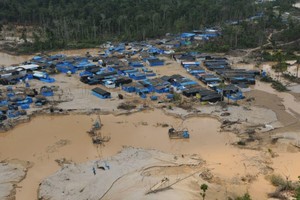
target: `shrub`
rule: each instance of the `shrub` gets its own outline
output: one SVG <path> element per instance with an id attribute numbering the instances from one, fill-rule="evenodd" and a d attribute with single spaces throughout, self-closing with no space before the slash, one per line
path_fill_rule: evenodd
<path id="1" fill-rule="evenodd" d="M 284 186 L 286 185 L 286 181 L 282 176 L 273 174 L 273 175 L 270 176 L 270 180 L 272 185 L 275 186 Z"/>
<path id="2" fill-rule="evenodd" d="M 272 85 L 272 89 L 273 88 L 278 91 L 281 92 L 289 91 L 282 83 L 273 79 L 272 77 L 266 76 L 267 77 L 262 77 L 260 80 L 263 82 L 272 83 L 271 87 Z"/>
<path id="3" fill-rule="evenodd" d="M 123 103 L 119 104 L 117 108 L 120 109 L 127 110 L 131 110 L 136 108 L 136 105 L 134 105 L 130 103 Z"/>
<path id="4" fill-rule="evenodd" d="M 242 197 L 238 197 L 234 200 L 252 200 L 249 194 L 248 193 L 244 194 Z"/>
<path id="5" fill-rule="evenodd" d="M 277 81 L 273 81 L 272 84 L 272 88 L 273 88 L 278 91 L 281 92 L 290 91 L 285 87 L 287 86 L 284 86 L 281 82 Z"/>
<path id="6" fill-rule="evenodd" d="M 176 93 L 174 93 L 173 100 L 176 101 L 181 101 L 182 98 L 180 94 Z"/>

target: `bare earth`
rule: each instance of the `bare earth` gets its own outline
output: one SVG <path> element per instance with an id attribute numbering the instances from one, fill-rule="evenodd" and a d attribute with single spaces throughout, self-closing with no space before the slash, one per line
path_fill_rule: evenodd
<path id="1" fill-rule="evenodd" d="M 51 85 L 59 85 L 59 90 L 52 100 L 64 101 L 55 106 L 73 114 L 64 116 L 52 115 L 33 117 L 29 123 L 19 125 L 12 130 L 0 135 L 0 160 L 4 160 L 10 165 L 0 165 L 0 197 L 14 197 L 14 187 L 16 200 L 51 199 L 103 199 L 199 199 L 199 185 L 206 182 L 209 186 L 207 199 L 225 199 L 249 192 L 253 199 L 268 199 L 267 194 L 275 190 L 265 178 L 267 174 L 277 173 L 288 177 L 295 181 L 300 174 L 299 149 L 293 146 L 299 141 L 300 129 L 300 105 L 295 95 L 291 93 L 279 93 L 273 90 L 270 85 L 259 82 L 245 96 L 253 101 L 239 101 L 239 106 L 203 105 L 194 105 L 190 111 L 173 106 L 173 109 L 167 109 L 168 103 L 161 104 L 141 99 L 135 95 L 129 95 L 118 89 L 111 90 L 113 98 L 109 100 L 100 100 L 89 92 L 94 87 L 85 85 L 78 81 L 78 76 L 67 77 L 62 74 L 55 76 L 56 82 Z M 112 139 L 103 146 L 94 146 L 87 132 L 96 118 L 95 109 L 100 110 L 103 126 L 100 133 Z M 153 69 L 157 74 L 166 75 L 177 73 L 188 76 L 179 64 L 164 57 L 168 65 Z M 192 137 L 187 140 L 169 140 L 167 132 L 171 126 L 177 129 L 188 128 Z M 173 183 L 181 179 L 169 189 L 153 194 L 144 194 L 154 185 L 166 177 Z M 128 115 L 123 111 L 117 109 L 118 104 L 129 101 L 136 101 L 138 112 Z M 234 146 L 240 139 L 248 138 L 248 129 L 255 130 L 255 140 L 243 149 Z M 1 55 L 1 64 L 7 65 L 20 62 L 24 58 Z M 77 51 L 56 52 L 82 56 L 87 50 L 75 50 Z M 17 173 L 6 166 L 15 165 L 12 160 L 25 164 L 19 165 Z M 105 162 L 112 168 L 104 171 L 94 165 L 98 162 L 103 166 Z M 32 81 L 30 86 L 38 88 L 45 84 L 38 81 Z M 225 120 L 235 122 L 234 125 L 222 127 Z M 274 137 L 281 138 L 274 144 L 269 141 Z M 124 100 L 119 100 L 116 95 L 120 93 L 124 95 Z M 61 167 L 55 160 L 63 160 L 65 164 Z M 276 153 L 276 157 L 270 155 L 269 149 Z M 245 65 L 244 68 L 252 69 L 254 65 Z M 93 166 L 97 168 L 95 176 L 92 170 Z M 2 189 L 2 182 L 9 183 Z M 29 112 L 33 112 L 38 108 L 31 108 Z M 7 170 L 13 175 L 7 176 Z M 96 53 L 96 48 L 89 52 Z M 8 182 L 4 177 L 11 177 Z M 149 110 L 144 110 L 145 104 Z M 159 99 L 164 100 L 163 96 Z"/>

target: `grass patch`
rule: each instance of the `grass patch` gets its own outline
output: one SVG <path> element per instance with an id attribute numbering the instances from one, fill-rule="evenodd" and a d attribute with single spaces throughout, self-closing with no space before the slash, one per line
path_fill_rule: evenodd
<path id="1" fill-rule="evenodd" d="M 274 81 L 271 77 L 267 76 L 263 77 L 260 79 L 262 82 L 272 83 Z"/>
<path id="2" fill-rule="evenodd" d="M 131 103 L 127 102 L 128 103 L 123 103 L 119 104 L 117 108 L 119 109 L 126 110 L 131 110 L 136 108 L 136 105 L 135 105 Z"/>
<path id="3" fill-rule="evenodd" d="M 300 190 L 299 181 L 297 182 L 293 182 L 287 178 L 285 178 L 279 175 L 274 174 L 268 177 L 270 181 L 273 186 L 276 186 L 276 188 L 275 192 L 269 193 L 268 196 L 272 198 L 281 199 L 290 199 L 289 197 L 294 197 L 292 199 L 297 198 L 294 200 L 300 200 Z M 288 197 L 287 198 L 286 194 L 289 194 Z"/>
<path id="4" fill-rule="evenodd" d="M 237 197 L 236 200 L 251 200 L 251 196 L 247 193 L 245 194 L 243 195 L 245 196 Z"/>
<path id="5" fill-rule="evenodd" d="M 277 81 L 273 81 L 271 87 L 280 92 L 284 92 L 289 91 L 286 87 L 287 86 L 284 86 L 281 82 Z"/>
<path id="6" fill-rule="evenodd" d="M 288 74 L 284 73 L 283 75 L 283 79 L 284 78 L 292 82 L 300 84 L 300 78 L 293 75 Z"/>
<path id="7" fill-rule="evenodd" d="M 237 144 L 241 146 L 245 146 L 246 144 L 246 142 L 244 141 L 238 141 Z"/>
<path id="8" fill-rule="evenodd" d="M 283 177 L 279 175 L 274 174 L 269 177 L 270 179 L 270 181 L 272 185 L 277 187 L 282 186 L 282 187 L 286 185 L 286 181 Z"/>
<path id="9" fill-rule="evenodd" d="M 245 193 L 243 196 L 239 196 L 233 199 L 234 198 L 229 197 L 228 200 L 252 200 L 251 195 L 250 197 L 249 193 Z"/>

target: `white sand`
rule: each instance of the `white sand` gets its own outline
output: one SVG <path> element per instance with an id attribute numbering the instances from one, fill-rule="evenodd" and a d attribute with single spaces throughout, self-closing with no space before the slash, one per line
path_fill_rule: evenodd
<path id="1" fill-rule="evenodd" d="M 3 200 L 7 200 L 14 199 L 15 188 L 15 184 L 16 184 L 22 180 L 25 176 L 26 174 L 25 169 L 22 165 L 18 164 L 9 163 L 3 162 L 4 163 L 0 163 L 0 199 Z"/>
<path id="2" fill-rule="evenodd" d="M 88 200 L 109 199 L 109 195 L 121 197 L 120 193 L 122 193 L 122 199 L 154 199 L 161 198 L 159 193 L 152 195 L 144 195 L 151 186 L 160 181 L 160 179 L 156 177 L 147 176 L 147 168 L 152 168 L 156 167 L 160 168 L 176 166 L 197 166 L 201 164 L 201 160 L 189 157 L 181 158 L 181 156 L 177 156 L 177 159 L 172 155 L 162 153 L 155 150 L 144 150 L 140 149 L 126 148 L 119 154 L 113 157 L 104 160 L 94 161 L 84 164 L 79 165 L 77 164 L 65 165 L 62 169 L 52 176 L 43 181 L 40 187 L 39 198 L 44 199 L 69 200 L 73 199 L 80 200 L 90 199 Z M 168 192 L 168 194 L 172 194 L 169 198 L 174 198 L 178 199 L 178 192 L 173 190 L 172 193 Z M 97 168 L 97 166 L 105 166 L 105 163 L 111 168 L 104 170 Z M 109 191 L 111 186 L 115 188 L 115 184 L 120 190 Z M 96 176 L 93 174 L 93 167 L 96 167 Z"/>

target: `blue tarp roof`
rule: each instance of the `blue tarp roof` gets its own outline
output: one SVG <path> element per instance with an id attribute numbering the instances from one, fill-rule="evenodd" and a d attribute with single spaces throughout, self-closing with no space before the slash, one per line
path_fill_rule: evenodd
<path id="1" fill-rule="evenodd" d="M 181 38 L 188 38 L 193 37 L 197 34 L 193 33 L 182 33 L 181 36 Z"/>
<path id="2" fill-rule="evenodd" d="M 33 60 L 37 61 L 42 59 L 42 57 L 40 56 L 35 56 L 34 55 Z"/>

